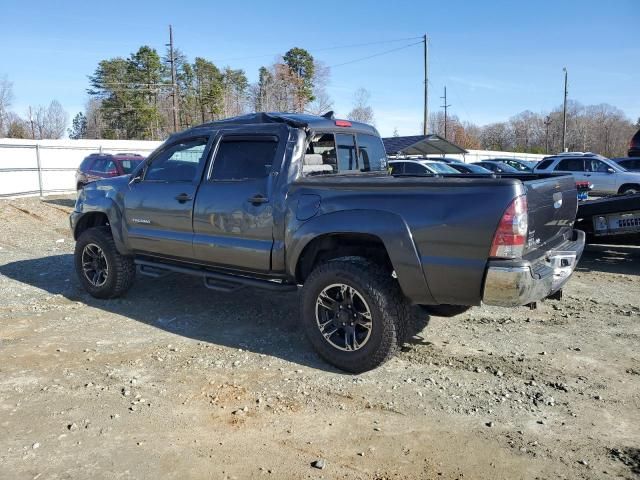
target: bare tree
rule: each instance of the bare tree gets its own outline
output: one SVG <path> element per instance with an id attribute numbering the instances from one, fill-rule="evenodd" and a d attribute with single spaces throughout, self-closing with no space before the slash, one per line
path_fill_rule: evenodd
<path id="1" fill-rule="evenodd" d="M 31 138 L 36 139 L 58 139 L 63 137 L 65 133 L 68 120 L 68 114 L 57 100 L 53 100 L 48 107 L 40 106 L 35 107 L 29 106 L 27 111 L 28 123 Z"/>
<path id="2" fill-rule="evenodd" d="M 9 113 L 9 108 L 13 100 L 12 83 L 8 80 L 6 76 L 2 76 L 4 77 L 0 77 L 0 136 L 6 134 L 7 124 L 7 117 Z"/>
<path id="3" fill-rule="evenodd" d="M 18 138 L 23 139 L 30 138 L 30 134 L 27 122 L 18 115 L 13 112 L 7 112 L 5 119 L 5 134 L 7 138 Z"/>
<path id="4" fill-rule="evenodd" d="M 368 104 L 371 96 L 369 92 L 363 88 L 359 88 L 354 95 L 354 106 L 347 116 L 351 120 L 370 124 L 374 124 L 374 115 L 372 107 Z"/>
<path id="5" fill-rule="evenodd" d="M 314 115 L 321 115 L 329 111 L 333 108 L 333 102 L 326 90 L 330 75 L 330 69 L 323 63 L 315 60 L 314 65 L 313 90 L 314 100 L 308 104 L 305 109 L 305 113 L 310 113 Z"/>

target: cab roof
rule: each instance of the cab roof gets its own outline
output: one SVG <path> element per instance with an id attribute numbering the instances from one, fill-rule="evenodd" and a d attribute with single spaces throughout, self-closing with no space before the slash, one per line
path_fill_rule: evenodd
<path id="1" fill-rule="evenodd" d="M 228 126 L 245 125 L 284 124 L 293 128 L 297 128 L 315 130 L 352 130 L 374 134 L 378 137 L 378 132 L 373 126 L 359 122 L 347 120 L 339 120 L 334 117 L 333 112 L 328 112 L 322 116 L 313 115 L 298 113 L 276 112 L 258 112 L 202 124 L 180 133 L 193 133 L 223 128 Z"/>

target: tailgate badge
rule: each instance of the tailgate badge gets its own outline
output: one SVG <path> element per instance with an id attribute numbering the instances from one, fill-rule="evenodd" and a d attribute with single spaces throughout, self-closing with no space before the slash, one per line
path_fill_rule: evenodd
<path id="1" fill-rule="evenodd" d="M 562 197 L 562 192 L 557 192 L 553 194 L 553 198 L 554 204 L 553 204 L 555 209 L 559 209 L 562 205 L 563 200 Z"/>

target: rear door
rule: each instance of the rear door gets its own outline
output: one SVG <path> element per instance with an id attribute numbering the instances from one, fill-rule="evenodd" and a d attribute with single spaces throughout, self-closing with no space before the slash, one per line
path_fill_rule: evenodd
<path id="1" fill-rule="evenodd" d="M 590 181 L 585 170 L 585 160 L 581 157 L 569 157 L 560 160 L 554 169 L 554 172 L 570 174 L 574 177 L 575 181 Z"/>
<path id="2" fill-rule="evenodd" d="M 179 140 L 168 144 L 151 157 L 140 182 L 131 184 L 124 198 L 125 208 L 125 229 L 131 246 L 135 251 L 167 257 L 192 258 L 193 254 L 192 242 L 193 238 L 192 213 L 196 193 L 210 150 L 210 136 L 203 135 Z"/>
<path id="3" fill-rule="evenodd" d="M 274 208 L 273 187 L 286 144 L 286 137 L 282 139 L 282 128 L 276 128 L 272 132 L 263 132 L 235 130 L 221 133 L 216 142 L 217 147 L 206 177 L 199 189 L 194 209 L 194 255 L 197 260 L 212 265 L 237 268 L 257 272 L 268 272 L 271 268 L 271 252 L 273 244 Z"/>

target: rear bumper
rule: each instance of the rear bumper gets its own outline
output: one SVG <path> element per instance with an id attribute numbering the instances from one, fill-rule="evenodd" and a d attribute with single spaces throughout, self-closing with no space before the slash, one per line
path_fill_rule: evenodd
<path id="1" fill-rule="evenodd" d="M 566 242 L 554 250 L 550 251 L 543 257 L 533 262 L 525 261 L 518 262 L 504 261 L 490 261 L 488 266 L 484 284 L 483 303 L 491 305 L 511 307 L 525 305 L 542 300 L 560 289 L 568 280 L 575 269 L 584 249 L 585 241 L 585 233 L 579 230 L 574 230 L 572 240 Z"/>

